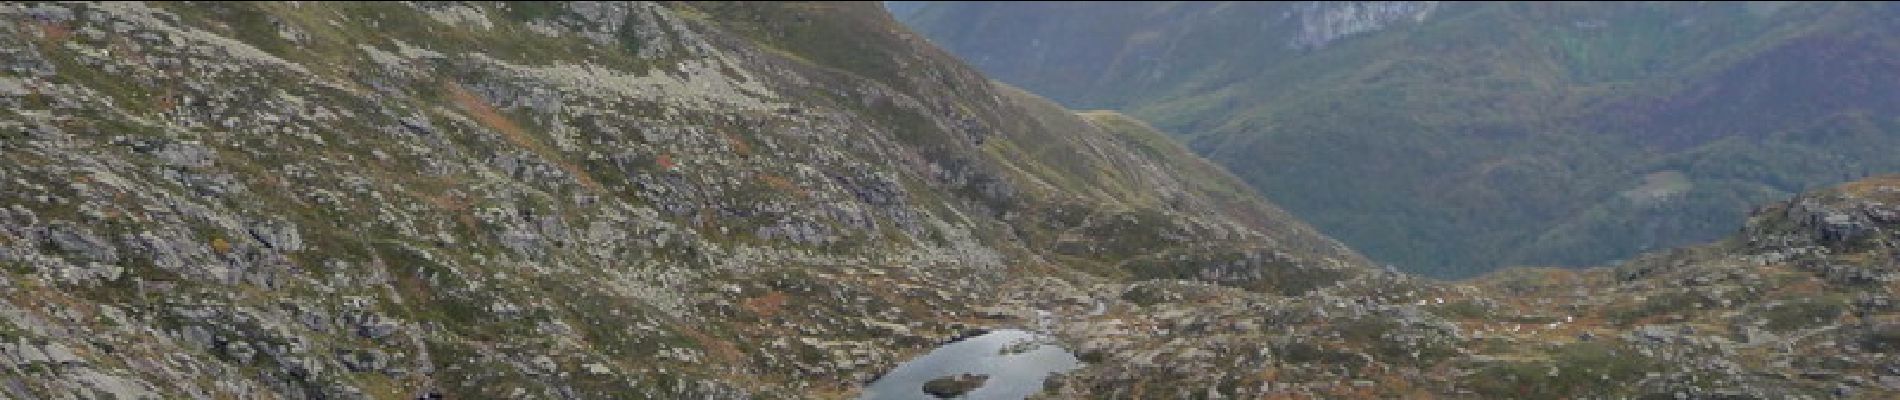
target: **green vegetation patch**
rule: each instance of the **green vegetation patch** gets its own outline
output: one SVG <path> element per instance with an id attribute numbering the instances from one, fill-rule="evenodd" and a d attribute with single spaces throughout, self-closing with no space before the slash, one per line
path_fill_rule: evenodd
<path id="1" fill-rule="evenodd" d="M 1758 314 L 1766 321 L 1765 328 L 1775 331 L 1788 331 L 1813 328 L 1832 324 L 1847 308 L 1846 300 L 1838 296 L 1822 296 L 1822 297 L 1785 302 L 1777 305 L 1767 307 Z"/>
<path id="2" fill-rule="evenodd" d="M 1576 398 L 1614 396 L 1629 383 L 1663 367 L 1657 361 L 1638 355 L 1633 349 L 1601 342 L 1579 342 L 1561 346 L 1549 352 L 1549 360 L 1540 362 L 1508 362 L 1483 368 L 1480 372 L 1468 376 L 1464 384 L 1482 397 L 1491 398 Z"/>

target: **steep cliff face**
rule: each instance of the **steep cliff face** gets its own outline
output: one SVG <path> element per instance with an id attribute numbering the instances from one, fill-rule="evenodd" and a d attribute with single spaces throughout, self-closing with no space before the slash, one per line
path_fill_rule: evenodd
<path id="1" fill-rule="evenodd" d="M 1145 2 L 1106 4 L 935 2 L 922 6 L 907 20 L 923 34 L 996 77 L 1075 107 L 1118 109 L 1177 135 L 1199 153 L 1224 165 L 1288 210 L 1370 256 L 1424 274 L 1460 278 L 1515 264 L 1583 266 L 1609 262 L 1649 250 L 1712 240 L 1737 228 L 1746 207 L 1871 174 L 1900 171 L 1900 161 L 1873 150 L 1900 146 L 1896 75 L 1894 18 L 1900 9 L 1885 3 L 1350 3 L 1300 4 Z"/>
<path id="2" fill-rule="evenodd" d="M 1032 276 L 1078 287 L 1148 278 L 1190 278 L 1274 295 L 1303 293 L 1365 275 L 1365 260 L 1255 197 L 1223 172 L 1125 117 L 1073 114 L 1054 104 L 993 83 L 899 27 L 875 4 L 427 3 L 15 3 L 0 6 L 0 254 L 0 392 L 18 398 L 345 397 L 769 397 L 838 395 L 973 321 L 973 312 Z"/>
<path id="3" fill-rule="evenodd" d="M 1138 2 L 1123 4 L 1089 4 L 1077 2 L 996 2 L 896 2 L 907 24 L 985 72 L 1003 80 L 1078 108 L 1121 108 L 1188 91 L 1178 85 L 1193 84 L 1198 89 L 1217 87 L 1255 67 L 1276 64 L 1326 47 L 1341 39 L 1426 22 L 1439 9 L 1439 2 Z M 1187 77 L 1215 78 L 1207 81 Z"/>
<path id="4" fill-rule="evenodd" d="M 1298 49 L 1319 49 L 1336 40 L 1352 35 L 1377 31 L 1399 22 L 1408 20 L 1415 23 L 1424 22 L 1438 6 L 1438 1 L 1380 1 L 1358 2 L 1324 2 L 1312 1 L 1293 6 L 1289 12 L 1299 21 L 1298 33 L 1288 40 L 1288 45 Z"/>

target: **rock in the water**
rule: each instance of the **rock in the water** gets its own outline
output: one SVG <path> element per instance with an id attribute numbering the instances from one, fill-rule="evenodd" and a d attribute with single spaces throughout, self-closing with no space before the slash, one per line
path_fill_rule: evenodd
<path id="1" fill-rule="evenodd" d="M 941 377 L 927 382 L 921 387 L 924 392 L 938 398 L 953 398 L 961 396 L 982 386 L 988 379 L 989 375 L 965 374 Z"/>

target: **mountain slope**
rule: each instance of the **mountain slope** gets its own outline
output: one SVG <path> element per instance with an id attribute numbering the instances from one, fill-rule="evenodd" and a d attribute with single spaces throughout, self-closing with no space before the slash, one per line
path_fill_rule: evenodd
<path id="1" fill-rule="evenodd" d="M 1384 271 L 1251 194 L 1230 176 L 1131 117 L 1100 111 L 1076 113 L 983 77 L 903 30 L 871 4 L 573 3 L 127 3 L 0 6 L 0 80 L 0 304 L 0 393 L 19 398 L 846 398 L 906 357 L 986 328 L 1045 330 L 1087 364 L 1046 382 L 1042 394 L 1059 398 L 1301 397 L 1892 396 L 1900 391 L 1900 365 L 1893 365 L 1900 177 L 1872 179 L 1765 207 L 1734 241 L 1648 256 L 1615 269 L 1515 271 L 1464 283 L 1433 282 Z"/>
<path id="2" fill-rule="evenodd" d="M 21 3 L 0 5 L 0 167 L 0 379 L 7 398 L 373 398 L 840 397 L 901 359 L 979 323 L 976 311 L 1028 279 L 1083 286 L 1157 277 L 1190 278 L 1276 295 L 1296 295 L 1367 275 L 1366 260 L 1253 196 L 1223 172 L 1122 116 L 1079 115 L 991 81 L 906 32 L 872 3 Z"/>
<path id="3" fill-rule="evenodd" d="M 1891 21 L 1900 9 L 1885 3 L 1515 3 L 1359 2 L 1324 3 L 1148 2 L 1110 4 L 926 2 L 906 19 L 918 31 L 992 75 L 1079 108 L 1115 108 L 1175 134 L 1300 217 L 1376 259 L 1429 275 L 1462 278 L 1507 265 L 1594 265 L 1653 249 L 1708 241 L 1734 229 L 1747 206 L 1874 173 L 1900 171 L 1900 162 L 1882 151 L 1900 144 L 1900 80 L 1894 55 L 1900 40 Z"/>
<path id="4" fill-rule="evenodd" d="M 1065 320 L 1058 330 L 1093 365 L 1062 378 L 1056 397 L 1429 398 L 1891 398 L 1900 392 L 1900 305 L 1900 176 L 1889 175 L 1816 191 L 1757 209 L 1741 230 L 1722 241 L 1646 254 L 1610 269 L 1509 269 L 1457 283 L 1423 282 L 1403 276 L 1377 275 L 1296 297 L 1269 297 L 1200 283 L 1153 281 L 1133 283 L 1100 298 L 1108 312 Z"/>

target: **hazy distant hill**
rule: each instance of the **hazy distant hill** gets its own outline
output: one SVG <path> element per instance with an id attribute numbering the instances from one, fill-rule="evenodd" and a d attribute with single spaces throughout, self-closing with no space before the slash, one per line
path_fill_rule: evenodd
<path id="1" fill-rule="evenodd" d="M 908 19 L 914 29 L 993 76 L 1077 108 L 1116 108 L 1180 136 L 1191 148 L 1224 165 L 1296 215 L 1376 259 L 1438 276 L 1463 276 L 1513 264 L 1593 265 L 1656 248 L 1709 240 L 1734 229 L 1750 205 L 1872 173 L 1900 170 L 1900 34 L 1900 6 L 1893 3 L 1510 3 L 1406 2 L 1282 3 L 1221 2 L 1039 3 L 925 2 Z"/>

